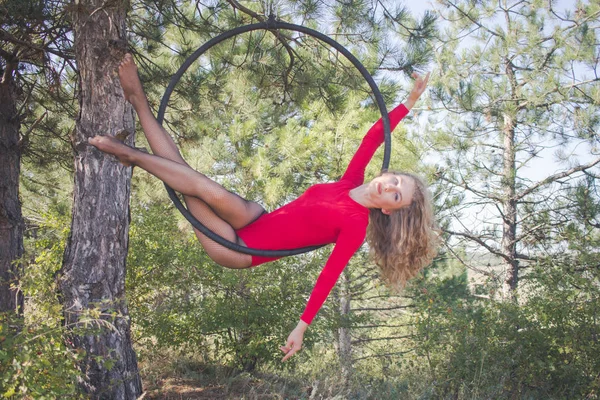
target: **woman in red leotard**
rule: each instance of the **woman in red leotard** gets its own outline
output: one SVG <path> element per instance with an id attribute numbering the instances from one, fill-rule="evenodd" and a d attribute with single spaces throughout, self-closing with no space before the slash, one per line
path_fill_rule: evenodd
<path id="1" fill-rule="evenodd" d="M 317 281 L 298 324 L 281 348 L 285 354 L 284 361 L 300 350 L 305 331 L 324 302 L 349 260 L 367 238 L 375 262 L 380 266 L 384 279 L 393 286 L 400 286 L 430 262 L 435 253 L 436 233 L 431 203 L 426 186 L 418 177 L 405 173 L 385 173 L 364 184 L 365 168 L 384 139 L 383 125 L 381 119 L 369 130 L 340 181 L 314 185 L 294 201 L 268 214 L 258 203 L 245 200 L 192 168 L 185 162 L 171 137 L 156 120 L 150 109 L 131 54 L 126 54 L 119 67 L 119 76 L 125 97 L 134 107 L 153 153 L 148 154 L 127 146 L 112 136 L 96 136 L 88 142 L 105 153 L 113 154 L 124 164 L 138 166 L 154 175 L 182 194 L 189 210 L 197 219 L 214 232 L 228 240 L 253 248 L 275 250 L 334 243 L 334 248 Z M 246 268 L 274 260 L 270 258 L 241 254 L 218 244 L 195 229 L 196 236 L 210 257 L 220 265 L 230 268 Z M 428 82 L 429 73 L 424 78 L 415 74 L 415 85 L 405 102 L 392 110 L 389 114 L 392 131 L 409 111 L 423 92 Z"/>

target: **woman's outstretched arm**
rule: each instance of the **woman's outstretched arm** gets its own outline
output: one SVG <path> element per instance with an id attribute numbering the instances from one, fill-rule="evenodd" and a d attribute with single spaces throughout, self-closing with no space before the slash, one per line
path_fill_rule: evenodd
<path id="1" fill-rule="evenodd" d="M 384 129 L 382 119 L 379 119 L 369 130 L 363 139 L 357 151 L 350 162 L 342 178 L 340 179 L 349 179 L 357 185 L 363 184 L 365 169 L 375 152 L 384 141 Z M 407 115 L 426 88 L 429 77 L 429 72 L 424 78 L 414 72 L 415 82 L 413 88 L 405 102 L 392 109 L 388 114 L 390 122 L 390 128 L 392 132 L 402 119 Z"/>
<path id="2" fill-rule="evenodd" d="M 348 225 L 342 229 L 334 248 L 318 278 L 312 291 L 304 311 L 296 328 L 292 331 L 287 340 L 286 345 L 279 348 L 286 354 L 282 361 L 286 360 L 302 348 L 303 334 L 318 312 L 327 298 L 342 272 L 348 263 L 350 259 L 363 243 L 366 233 L 366 224 L 356 223 L 352 221 L 348 221 Z"/>

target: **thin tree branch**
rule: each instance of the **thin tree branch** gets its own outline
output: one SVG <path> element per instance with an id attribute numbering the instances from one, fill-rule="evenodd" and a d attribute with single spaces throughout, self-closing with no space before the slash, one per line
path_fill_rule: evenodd
<path id="1" fill-rule="evenodd" d="M 415 324 L 406 324 L 394 325 L 378 324 L 374 324 L 376 325 L 371 325 L 353 326 L 352 329 L 363 329 L 382 328 L 397 328 L 413 326 Z"/>
<path id="2" fill-rule="evenodd" d="M 395 352 L 381 354 L 377 354 L 366 356 L 355 358 L 352 359 L 353 362 L 376 357 L 386 357 L 400 355 L 406 354 L 414 351 L 416 349 L 410 349 L 410 350 Z"/>
<path id="3" fill-rule="evenodd" d="M 43 47 L 37 46 L 31 43 L 18 39 L 5 30 L 0 28 L 0 37 L 14 44 L 17 44 L 27 48 L 43 52 L 47 52 L 57 56 L 64 59 L 75 59 L 73 54 L 70 55 L 48 47 Z"/>
<path id="4" fill-rule="evenodd" d="M 450 1 L 446 2 L 453 7 L 461 14 L 468 19 L 474 24 L 478 26 L 479 28 L 484 30 L 492 35 L 502 39 L 504 39 L 502 35 L 490 29 L 489 29 L 479 22 L 474 19 L 466 12 L 459 7 L 457 5 Z"/>
<path id="5" fill-rule="evenodd" d="M 385 340 L 405 339 L 414 337 L 414 335 L 402 335 L 400 336 L 394 336 L 378 338 L 372 338 L 356 339 L 351 341 L 351 344 L 356 344 L 369 342 Z"/>
<path id="6" fill-rule="evenodd" d="M 413 308 L 416 306 L 412 305 L 407 305 L 403 306 L 384 307 L 380 308 L 374 307 L 369 307 L 352 309 L 351 308 L 351 312 L 368 311 L 387 311 L 401 309 Z"/>
<path id="7" fill-rule="evenodd" d="M 577 172 L 584 171 L 595 166 L 600 163 L 600 157 L 590 163 L 578 166 L 566 171 L 552 175 L 537 183 L 523 191 L 516 196 L 515 195 L 515 200 L 519 200 L 541 187 L 562 178 L 567 177 Z"/>
<path id="8" fill-rule="evenodd" d="M 443 229 L 443 231 L 449 234 L 464 237 L 468 239 L 476 242 L 486 249 L 491 253 L 496 255 L 502 258 L 506 261 L 510 261 L 510 258 L 497 249 L 496 249 L 484 242 L 481 238 L 469 233 L 463 232 L 457 232 L 446 229 Z"/>

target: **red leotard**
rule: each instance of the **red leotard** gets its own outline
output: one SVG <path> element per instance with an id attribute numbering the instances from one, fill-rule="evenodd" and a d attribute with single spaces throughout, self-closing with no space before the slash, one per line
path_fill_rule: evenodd
<path id="1" fill-rule="evenodd" d="M 275 250 L 280 249 L 290 249 L 315 245 L 335 243 L 335 247 L 318 278 L 301 319 L 309 325 L 326 299 L 349 260 L 362 244 L 365 238 L 369 212 L 367 208 L 356 202 L 349 195 L 350 190 L 363 184 L 365 169 L 378 147 L 384 142 L 383 124 L 381 118 L 367 133 L 344 174 L 338 182 L 313 185 L 297 199 L 270 213 L 265 214 L 249 225 L 236 231 L 240 238 L 251 248 Z M 400 105 L 389 113 L 391 130 L 408 114 L 408 110 L 404 105 Z M 253 266 L 276 259 L 253 255 L 252 260 Z"/>

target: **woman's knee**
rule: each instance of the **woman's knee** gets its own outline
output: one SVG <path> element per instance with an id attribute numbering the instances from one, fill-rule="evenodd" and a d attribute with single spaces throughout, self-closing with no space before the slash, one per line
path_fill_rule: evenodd
<path id="1" fill-rule="evenodd" d="M 205 247 L 206 252 L 213 261 L 224 267 L 234 269 L 241 269 L 250 267 L 252 263 L 252 256 L 230 249 L 224 246 L 211 241 L 210 245 Z M 235 244 L 241 244 L 236 239 Z"/>
<path id="2" fill-rule="evenodd" d="M 230 253 L 228 254 L 220 253 L 211 258 L 218 264 L 226 268 L 233 269 L 243 269 L 251 267 L 252 261 L 252 256 L 230 250 L 226 253 Z"/>

